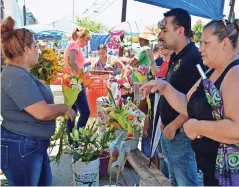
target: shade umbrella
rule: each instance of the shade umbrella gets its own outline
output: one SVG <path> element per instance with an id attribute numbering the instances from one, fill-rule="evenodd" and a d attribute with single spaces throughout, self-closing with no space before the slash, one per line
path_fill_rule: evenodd
<path id="1" fill-rule="evenodd" d="M 225 0 L 136 0 L 136 1 L 166 8 L 170 9 L 175 8 L 182 8 L 186 10 L 191 14 L 196 16 L 205 17 L 203 18 L 221 19 L 223 18 L 223 13 Z"/>
<path id="2" fill-rule="evenodd" d="M 110 29 L 109 33 L 111 34 L 109 35 L 116 36 L 121 36 L 122 34 L 129 35 L 138 35 L 140 33 L 140 29 L 145 26 L 142 22 L 130 21 L 125 21 L 127 22 L 122 22 Z"/>
<path id="3" fill-rule="evenodd" d="M 54 30 L 54 29 L 51 25 L 41 24 L 32 24 L 34 25 L 29 25 L 22 27 L 34 32 L 35 33 L 46 31 Z"/>
<path id="4" fill-rule="evenodd" d="M 50 26 L 48 27 L 54 28 L 51 30 L 55 30 L 62 31 L 68 33 L 72 33 L 76 28 L 80 29 L 81 27 L 73 22 L 69 20 L 65 17 L 62 18 L 62 19 L 55 21 L 46 25 Z"/>
<path id="5" fill-rule="evenodd" d="M 65 17 L 62 18 L 62 19 L 52 22 L 48 24 L 37 24 L 29 25 L 22 27 L 37 33 L 41 32 L 54 31 L 69 33 L 72 33 L 76 27 L 77 28 L 80 29 L 81 27 L 73 22 L 69 20 Z"/>
<path id="6" fill-rule="evenodd" d="M 159 104 L 160 95 L 157 93 L 155 93 L 154 106 L 153 124 L 152 133 L 152 134 L 150 146 L 150 156 L 149 169 L 151 166 L 152 159 L 154 156 L 154 154 L 156 150 L 159 143 L 160 139 L 162 133 L 160 127 L 161 120 L 159 117 L 158 119 L 156 118 L 157 116 L 158 102 Z"/>
<path id="7" fill-rule="evenodd" d="M 235 185 L 238 186 L 239 184 L 239 172 L 238 174 L 239 166 L 239 144 L 230 145 L 222 143 L 220 143 L 218 150 L 217 158 L 216 163 L 216 169 L 215 176 L 218 180 L 219 181 L 219 185 L 224 186 L 231 186 Z M 224 109 L 222 98 L 222 97 L 219 91 L 213 83 L 207 78 L 200 65 L 198 64 L 197 66 L 198 70 L 202 77 L 202 82 L 208 103 L 209 103 L 212 109 L 212 115 L 215 120 L 220 120 L 225 118 Z"/>
<path id="8" fill-rule="evenodd" d="M 154 156 L 154 154 L 158 146 L 162 132 L 160 128 L 161 119 L 158 114 L 159 110 L 158 106 L 160 98 L 160 94 L 156 92 L 154 95 L 154 102 L 153 115 L 152 130 L 150 144 L 150 157 L 149 168 L 151 167 L 152 159 Z M 155 76 L 155 80 L 161 79 L 156 77 Z"/>

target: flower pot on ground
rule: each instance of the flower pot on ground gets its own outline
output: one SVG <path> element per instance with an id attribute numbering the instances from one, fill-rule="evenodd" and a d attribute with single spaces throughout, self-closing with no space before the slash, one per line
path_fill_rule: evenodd
<path id="1" fill-rule="evenodd" d="M 108 170 L 110 157 L 110 153 L 109 151 L 105 151 L 100 155 L 99 160 L 100 158 L 100 167 L 99 176 L 101 176 L 99 177 L 104 176 L 108 174 Z"/>
<path id="2" fill-rule="evenodd" d="M 109 147 L 110 141 L 114 139 L 115 128 L 108 128 L 104 134 L 100 135 L 97 133 L 98 125 L 94 123 L 78 130 L 75 127 L 70 135 L 73 141 L 73 143 L 71 146 L 73 158 L 72 164 L 74 181 L 72 182 L 78 185 L 91 186 L 99 186 L 99 172 L 100 162 L 102 167 L 101 169 L 101 174 L 104 175 L 108 173 L 108 166 L 110 157 L 110 153 L 104 150 Z"/>
<path id="3" fill-rule="evenodd" d="M 76 186 L 99 186 L 99 169 L 100 161 L 98 157 L 97 159 L 89 162 L 77 162 L 72 165 L 73 173 L 73 184 Z"/>
<path id="4" fill-rule="evenodd" d="M 98 128 L 94 128 L 94 123 L 91 127 L 87 126 L 85 128 L 81 128 L 78 130 L 74 127 L 71 135 L 73 142 L 71 146 L 73 158 L 72 156 L 73 183 L 73 184 L 81 186 L 99 186 L 99 166 L 100 164 L 99 157 L 103 150 L 102 146 L 101 146 L 98 134 L 96 133 L 97 129 Z"/>

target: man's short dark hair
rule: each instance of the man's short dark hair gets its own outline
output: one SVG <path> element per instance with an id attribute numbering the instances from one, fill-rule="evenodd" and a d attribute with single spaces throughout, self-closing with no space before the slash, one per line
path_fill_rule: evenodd
<path id="1" fill-rule="evenodd" d="M 191 17 L 189 13 L 185 10 L 180 8 L 174 8 L 176 9 L 172 9 L 165 13 L 164 12 L 164 17 L 172 17 L 170 16 L 174 17 L 174 19 L 172 23 L 173 24 L 181 26 L 183 26 L 185 30 L 184 35 L 188 37 L 190 37 L 191 31 Z"/>

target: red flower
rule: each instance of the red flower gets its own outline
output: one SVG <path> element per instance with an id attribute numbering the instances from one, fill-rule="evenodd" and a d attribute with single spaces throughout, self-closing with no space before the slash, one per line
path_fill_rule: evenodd
<path id="1" fill-rule="evenodd" d="M 128 137 L 134 137 L 134 134 L 132 133 L 128 133 Z"/>

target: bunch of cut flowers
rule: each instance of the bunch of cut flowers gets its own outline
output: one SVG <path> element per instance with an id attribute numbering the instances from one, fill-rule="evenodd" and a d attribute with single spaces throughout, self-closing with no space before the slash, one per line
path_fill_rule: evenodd
<path id="1" fill-rule="evenodd" d="M 38 61 L 38 63 L 30 67 L 30 71 L 33 75 L 39 79 L 45 84 L 49 85 L 55 82 L 58 76 L 58 74 L 61 70 L 62 69 L 62 65 L 61 65 L 57 55 L 55 51 L 54 50 L 49 48 L 45 48 L 40 55 Z"/>
<path id="2" fill-rule="evenodd" d="M 108 89 L 109 97 L 109 99 L 104 99 L 104 106 L 106 111 L 109 115 L 109 120 L 108 122 L 109 126 L 112 126 L 118 129 L 124 129 L 127 131 L 127 135 L 129 138 L 135 136 L 134 133 L 135 130 L 140 130 L 142 129 L 145 118 L 146 117 L 144 113 L 139 110 L 136 105 L 129 101 L 124 105 L 121 99 L 120 98 L 119 102 L 118 106 L 117 106 L 111 91 L 112 90 Z"/>

